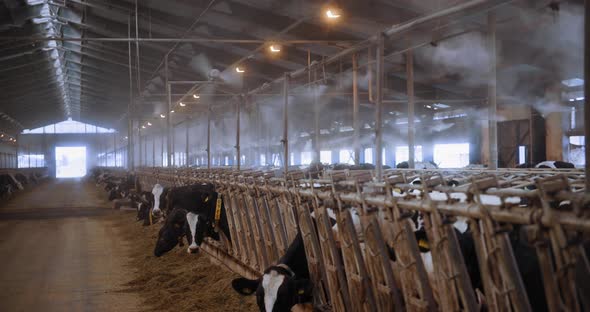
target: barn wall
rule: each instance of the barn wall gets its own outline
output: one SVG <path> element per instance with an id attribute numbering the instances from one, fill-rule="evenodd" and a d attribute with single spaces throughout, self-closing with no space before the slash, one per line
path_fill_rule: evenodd
<path id="1" fill-rule="evenodd" d="M 8 144 L 3 142 L 1 143 L 0 144 L 0 168 L 12 168 L 16 167 L 16 162 L 17 146 L 14 144 Z"/>
<path id="2" fill-rule="evenodd" d="M 91 168 L 98 165 L 97 155 L 101 153 L 108 152 L 112 153 L 114 145 L 114 137 L 112 133 L 107 134 L 23 134 L 19 136 L 19 155 L 24 155 L 29 153 L 34 154 L 43 154 L 45 159 L 46 166 L 48 167 L 50 176 L 55 176 L 55 147 L 60 146 L 86 146 L 87 156 L 87 168 Z M 120 141 L 117 141 L 117 149 L 122 145 Z"/>

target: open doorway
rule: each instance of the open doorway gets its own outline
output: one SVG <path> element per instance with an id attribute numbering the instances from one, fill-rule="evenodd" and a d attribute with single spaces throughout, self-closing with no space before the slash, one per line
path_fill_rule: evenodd
<path id="1" fill-rule="evenodd" d="M 74 178 L 81 177 L 85 176 L 87 171 L 86 164 L 86 146 L 78 147 L 59 147 L 59 146 L 55 148 L 56 170 L 56 178 Z"/>

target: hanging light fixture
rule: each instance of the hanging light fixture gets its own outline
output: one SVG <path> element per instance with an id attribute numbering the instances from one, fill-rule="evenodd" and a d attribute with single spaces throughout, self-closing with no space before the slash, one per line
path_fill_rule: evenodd
<path id="1" fill-rule="evenodd" d="M 172 110 L 171 109 L 170 113 L 174 113 L 176 111 Z"/>
<path id="2" fill-rule="evenodd" d="M 179 102 L 179 104 L 181 107 L 185 107 L 187 105 L 185 103 L 181 102 Z"/>
<path id="3" fill-rule="evenodd" d="M 342 15 L 342 10 L 341 10 L 339 5 L 334 2 L 329 3 L 323 7 L 323 16 L 329 21 L 335 21 L 339 19 Z"/>
<path id="4" fill-rule="evenodd" d="M 281 45 L 277 44 L 272 44 L 269 46 L 269 50 L 270 52 L 275 54 L 281 52 L 282 48 Z"/>
<path id="5" fill-rule="evenodd" d="M 143 124 L 141 128 L 144 129 L 147 127 L 144 125 Z"/>
<path id="6" fill-rule="evenodd" d="M 238 66 L 238 67 L 235 68 L 236 72 L 239 73 L 244 73 L 245 71 L 244 69 Z"/>
<path id="7" fill-rule="evenodd" d="M 162 119 L 167 117 L 163 114 L 160 114 L 160 118 L 162 118 Z"/>
<path id="8" fill-rule="evenodd" d="M 197 94 L 193 94 L 193 98 L 198 99 L 201 97 Z"/>
<path id="9" fill-rule="evenodd" d="M 152 126 L 151 122 L 147 122 L 147 126 Z"/>

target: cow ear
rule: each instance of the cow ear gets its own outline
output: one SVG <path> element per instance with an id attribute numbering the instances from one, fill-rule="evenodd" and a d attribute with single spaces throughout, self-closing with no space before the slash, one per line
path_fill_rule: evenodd
<path id="1" fill-rule="evenodd" d="M 260 283 L 260 279 L 256 280 L 252 280 L 244 278 L 237 278 L 232 281 L 232 286 L 235 291 L 242 295 L 247 296 L 251 295 L 255 293 Z"/>
<path id="2" fill-rule="evenodd" d="M 313 285 L 311 281 L 308 279 L 297 279 L 296 282 L 297 295 L 300 297 L 305 297 L 312 296 L 313 289 Z"/>

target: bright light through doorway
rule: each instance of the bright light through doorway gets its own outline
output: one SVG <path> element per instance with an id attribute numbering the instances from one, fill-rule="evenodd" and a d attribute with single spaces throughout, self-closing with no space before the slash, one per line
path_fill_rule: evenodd
<path id="1" fill-rule="evenodd" d="M 86 146 L 80 147 L 55 147 L 56 165 L 56 178 L 72 178 L 81 177 L 85 176 L 87 171 L 86 164 Z"/>

